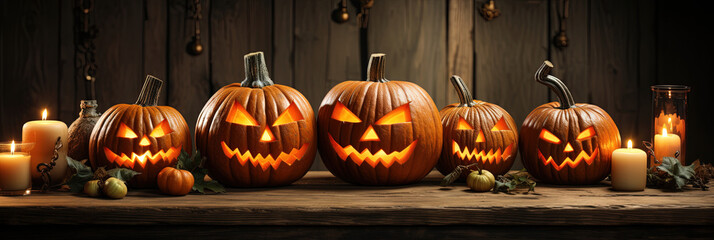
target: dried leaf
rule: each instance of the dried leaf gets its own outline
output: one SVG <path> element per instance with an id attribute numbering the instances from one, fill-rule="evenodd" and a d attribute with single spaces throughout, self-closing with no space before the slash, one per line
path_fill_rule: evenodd
<path id="1" fill-rule="evenodd" d="M 107 171 L 107 175 L 117 178 L 125 182 L 127 182 L 132 178 L 137 175 L 142 174 L 140 173 L 129 169 L 123 168 L 115 168 Z"/>
<path id="2" fill-rule="evenodd" d="M 205 181 L 205 177 L 208 173 L 207 169 L 202 168 L 201 166 L 205 158 L 201 156 L 200 152 L 196 150 L 191 157 L 186 151 L 182 150 L 178 158 L 177 169 L 187 170 L 187 171 L 191 172 L 194 178 L 194 185 L 192 188 L 192 190 L 205 194 L 207 189 L 216 193 L 222 193 L 226 191 L 224 187 L 221 184 L 214 180 L 209 181 Z"/>

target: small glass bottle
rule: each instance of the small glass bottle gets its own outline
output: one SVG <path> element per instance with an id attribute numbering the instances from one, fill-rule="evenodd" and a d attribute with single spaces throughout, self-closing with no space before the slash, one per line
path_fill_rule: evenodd
<path id="1" fill-rule="evenodd" d="M 656 164 L 653 158 L 650 162 L 650 166 L 660 165 L 663 157 L 675 157 L 675 153 L 679 151 L 678 159 L 683 164 L 687 163 L 685 159 L 686 141 L 686 131 L 685 124 L 686 120 L 687 94 L 691 91 L 690 87 L 682 85 L 655 85 L 650 87 L 653 93 L 652 102 L 653 115 L 652 130 L 652 141 L 654 148 L 654 152 L 659 164 Z"/>

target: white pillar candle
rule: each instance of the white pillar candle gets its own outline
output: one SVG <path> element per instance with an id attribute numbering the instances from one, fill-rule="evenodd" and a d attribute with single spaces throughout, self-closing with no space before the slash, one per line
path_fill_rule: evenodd
<path id="1" fill-rule="evenodd" d="M 31 187 L 30 174 L 30 156 L 28 153 L 15 151 L 15 143 L 13 140 L 9 152 L 0 152 L 0 190 L 1 194 L 20 195 L 26 194 L 27 190 Z"/>
<path id="2" fill-rule="evenodd" d="M 42 184 L 41 174 L 36 170 L 36 166 L 41 163 L 49 163 L 52 158 L 56 141 L 60 136 L 63 146 L 59 151 L 59 157 L 55 165 L 50 173 L 52 180 L 52 184 L 58 184 L 65 178 L 67 170 L 67 163 L 66 159 L 68 134 L 68 128 L 66 124 L 60 121 L 46 120 L 47 116 L 46 108 L 43 112 L 42 120 L 31 121 L 24 124 L 22 133 L 23 143 L 34 143 L 35 145 L 30 152 L 31 158 L 31 167 L 30 171 L 32 176 L 33 185 L 38 186 Z"/>
<path id="3" fill-rule="evenodd" d="M 654 140 L 654 151 L 655 155 L 661 164 L 663 157 L 675 157 L 675 153 L 681 151 L 681 139 L 678 135 L 674 134 L 668 134 L 666 128 L 663 127 L 662 134 L 656 134 Z M 680 157 L 679 159 L 682 164 L 685 164 Z M 659 165 L 658 163 L 654 165 Z"/>
<path id="4" fill-rule="evenodd" d="M 632 149 L 632 140 L 628 140 L 628 148 L 621 148 L 616 150 L 612 153 L 611 174 L 612 186 L 614 190 L 623 191 L 643 191 L 646 185 L 647 159 L 647 154 L 643 151 L 639 149 Z"/>

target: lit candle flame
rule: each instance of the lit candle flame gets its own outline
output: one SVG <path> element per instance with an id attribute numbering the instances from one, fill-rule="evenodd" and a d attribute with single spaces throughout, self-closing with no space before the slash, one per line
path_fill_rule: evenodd
<path id="1" fill-rule="evenodd" d="M 668 98 L 671 98 L 671 91 L 668 91 Z"/>
<path id="2" fill-rule="evenodd" d="M 628 140 L 627 147 L 628 149 L 632 149 L 632 141 L 630 140 Z"/>
<path id="3" fill-rule="evenodd" d="M 44 109 L 42 115 L 42 120 L 46 120 L 47 118 L 47 109 Z"/>
<path id="4" fill-rule="evenodd" d="M 11 143 L 10 151 L 12 155 L 13 153 L 14 155 L 15 148 L 15 144 L 14 139 Z"/>
<path id="5" fill-rule="evenodd" d="M 662 132 L 662 136 L 665 137 L 667 136 L 667 132 L 666 128 L 663 128 Z"/>

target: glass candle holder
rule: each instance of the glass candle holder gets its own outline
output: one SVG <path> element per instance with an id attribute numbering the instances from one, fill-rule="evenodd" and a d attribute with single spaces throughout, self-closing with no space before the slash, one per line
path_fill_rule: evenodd
<path id="1" fill-rule="evenodd" d="M 34 145 L 34 143 L 17 143 L 13 142 L 0 143 L 0 195 L 7 196 L 21 196 L 30 194 L 31 186 L 31 158 L 29 152 Z"/>
<path id="2" fill-rule="evenodd" d="M 686 120 L 687 94 L 691 91 L 690 87 L 682 85 L 655 85 L 650 87 L 653 93 L 652 103 L 653 113 L 652 132 L 655 157 L 660 163 L 655 162 L 653 157 L 650 161 L 650 166 L 660 165 L 663 157 L 675 157 L 676 152 L 679 152 L 678 158 L 682 165 L 686 163 L 686 156 L 685 152 L 686 146 Z"/>

